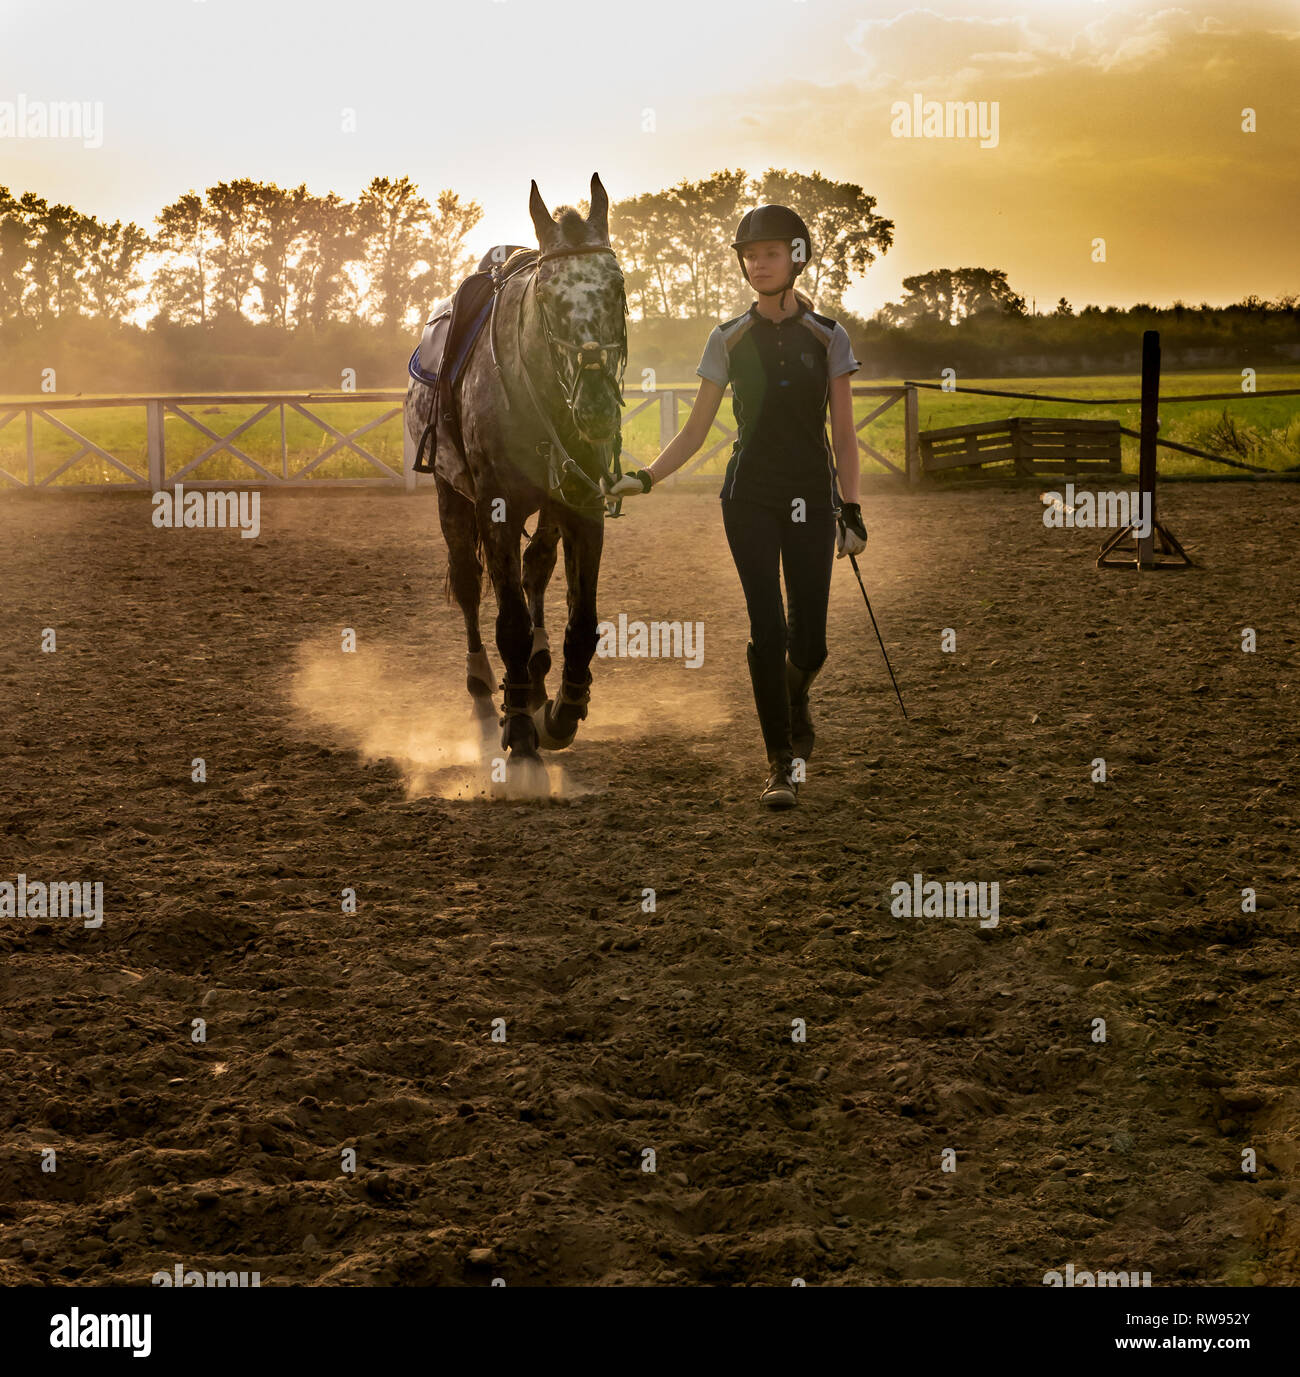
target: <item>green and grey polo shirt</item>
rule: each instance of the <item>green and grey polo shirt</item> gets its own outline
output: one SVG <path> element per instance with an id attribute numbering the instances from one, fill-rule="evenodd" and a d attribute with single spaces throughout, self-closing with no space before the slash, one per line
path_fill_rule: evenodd
<path id="1" fill-rule="evenodd" d="M 809 510 L 832 507 L 836 500 L 833 459 L 825 433 L 831 379 L 859 369 L 847 332 L 838 322 L 810 310 L 800 300 L 796 314 L 776 323 L 758 313 L 756 301 L 744 314 L 713 329 L 696 373 L 724 388 L 731 383 L 737 436 L 719 497 L 746 499 L 788 510 L 793 498 L 804 497 Z"/>

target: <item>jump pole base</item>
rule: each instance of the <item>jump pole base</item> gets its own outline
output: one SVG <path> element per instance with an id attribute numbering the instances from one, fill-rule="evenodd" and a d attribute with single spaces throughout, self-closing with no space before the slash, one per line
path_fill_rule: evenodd
<path id="1" fill-rule="evenodd" d="M 1142 351 L 1140 444 L 1139 457 L 1139 489 L 1151 526 L 1145 534 L 1139 534 L 1130 523 L 1103 544 L 1096 563 L 1099 569 L 1117 569 L 1159 570 L 1192 567 L 1192 562 L 1177 540 L 1156 516 L 1157 446 L 1160 363 L 1161 359 L 1159 333 L 1153 330 L 1143 332 Z M 1132 544 L 1119 551 L 1120 542 L 1130 539 Z"/>
<path id="2" fill-rule="evenodd" d="M 1150 534 L 1144 538 L 1139 536 L 1132 525 L 1126 526 L 1104 543 L 1097 559 L 1097 567 L 1110 569 L 1169 570 L 1193 567 L 1193 562 L 1170 531 L 1157 519 Z M 1120 542 L 1130 538 L 1132 543 L 1120 549 Z"/>

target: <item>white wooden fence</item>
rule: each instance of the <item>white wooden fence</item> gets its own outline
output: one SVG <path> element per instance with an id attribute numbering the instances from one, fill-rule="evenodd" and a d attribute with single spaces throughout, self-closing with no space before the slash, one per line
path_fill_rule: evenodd
<path id="1" fill-rule="evenodd" d="M 433 480 L 413 472 L 414 447 L 401 421 L 405 388 L 346 393 L 260 393 L 52 398 L 40 401 L 0 401 L 0 488 L 59 491 L 160 490 L 180 482 L 193 488 L 251 485 L 274 487 L 355 486 L 397 486 L 409 492 Z M 919 478 L 916 388 L 862 384 L 853 386 L 854 396 L 878 396 L 884 399 L 856 425 L 860 449 L 897 477 L 914 482 Z M 107 409 L 143 408 L 145 428 L 144 467 L 137 467 L 75 428 L 64 414 Z M 696 388 L 675 386 L 630 399 L 623 426 L 650 408 L 658 407 L 660 450 L 676 435 L 694 399 Z M 904 401 L 904 455 L 891 460 L 865 440 L 863 431 L 898 401 Z M 251 428 L 272 415 L 278 416 L 279 462 L 269 466 L 237 443 Z M 77 444 L 77 449 L 38 478 L 38 458 L 44 457 L 36 438 L 38 421 Z M 699 470 L 735 440 L 735 430 L 716 418 L 713 426 L 722 436 L 668 480 L 669 485 L 705 476 Z M 402 429 L 401 466 L 395 468 L 360 441 L 390 422 Z M 381 404 L 382 413 L 345 432 L 312 408 Z M 208 442 L 199 452 L 169 463 L 168 420 L 178 421 Z M 198 407 L 251 406 L 254 412 L 222 434 L 194 414 Z M 343 452 L 355 455 L 376 472 L 360 477 L 311 477 L 326 461 Z M 205 462 L 218 454 L 230 455 L 249 472 L 234 478 L 195 478 L 191 475 Z M 290 444 L 286 423 L 292 413 L 320 428 L 319 442 L 310 451 Z M 85 483 L 57 481 L 88 460 L 98 460 L 121 477 Z M 624 439 L 623 467 L 650 463 L 654 455 L 636 453 Z M 4 456 L 16 448 L 20 457 L 18 465 Z M 13 444 L 14 431 L 20 432 L 18 445 Z"/>

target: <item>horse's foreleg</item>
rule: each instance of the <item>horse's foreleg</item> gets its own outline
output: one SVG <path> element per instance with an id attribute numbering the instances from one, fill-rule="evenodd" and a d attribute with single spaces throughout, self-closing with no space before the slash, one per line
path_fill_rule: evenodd
<path id="1" fill-rule="evenodd" d="M 544 704 L 547 697 L 545 681 L 552 665 L 544 618 L 545 593 L 555 567 L 560 530 L 544 504 L 538 515 L 536 529 L 523 554 L 523 584 L 532 622 L 532 642 L 528 670 L 530 684 L 529 707 L 534 710 Z"/>
<path id="2" fill-rule="evenodd" d="M 467 667 L 466 686 L 472 700 L 472 714 L 481 731 L 488 732 L 496 724 L 496 711 L 493 701 L 493 670 L 481 637 L 479 618 L 482 584 L 482 566 L 477 553 L 477 517 L 473 504 L 440 476 L 436 475 L 440 522 L 448 552 L 447 589 L 460 606 L 465 623 L 467 643 Z"/>
<path id="3" fill-rule="evenodd" d="M 523 523 L 520 517 L 511 517 L 504 521 L 492 521 L 493 501 L 481 497 L 479 507 L 480 525 L 487 562 L 497 601 L 496 643 L 505 668 L 502 688 L 506 699 L 501 743 L 515 759 L 537 759 L 538 735 L 528 703 L 531 687 L 528 677 L 528 664 L 532 651 L 531 618 L 523 590 L 519 549 Z"/>
<path id="4" fill-rule="evenodd" d="M 587 715 L 592 677 L 589 666 L 598 642 L 596 601 L 598 576 L 603 543 L 603 522 L 568 513 L 563 530 L 565 566 L 568 585 L 568 619 L 565 633 L 562 681 L 559 696 L 536 712 L 534 719 L 538 726 L 541 743 L 546 749 L 560 749 L 572 743 L 579 724 Z"/>

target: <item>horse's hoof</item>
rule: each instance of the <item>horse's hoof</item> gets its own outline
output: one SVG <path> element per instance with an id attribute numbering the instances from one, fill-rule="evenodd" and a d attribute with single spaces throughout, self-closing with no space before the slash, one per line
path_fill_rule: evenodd
<path id="1" fill-rule="evenodd" d="M 560 750 L 569 747 L 575 738 L 578 724 L 576 718 L 568 732 L 554 714 L 554 701 L 548 698 L 545 703 L 534 712 L 532 719 L 537 731 L 539 747 L 546 750 Z"/>
<path id="2" fill-rule="evenodd" d="M 509 798 L 541 798 L 550 796 L 550 779 L 541 755 L 513 752 L 507 760 L 507 792 Z"/>

